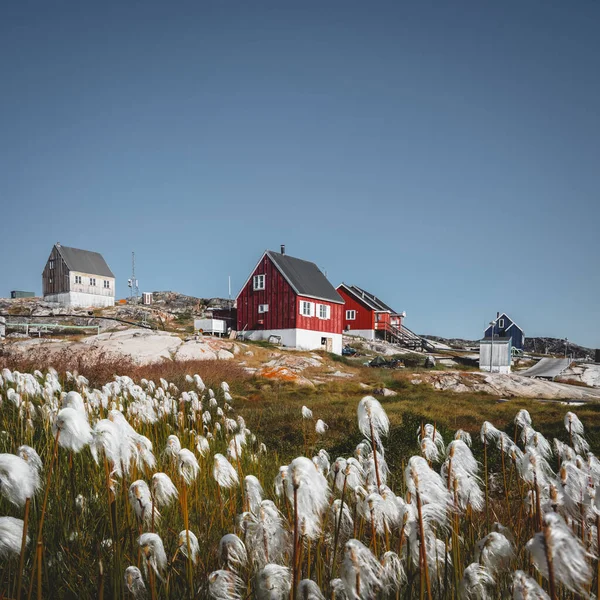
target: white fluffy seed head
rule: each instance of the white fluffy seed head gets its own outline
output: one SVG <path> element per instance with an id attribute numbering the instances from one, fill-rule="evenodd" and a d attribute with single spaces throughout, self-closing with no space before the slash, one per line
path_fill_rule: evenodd
<path id="1" fill-rule="evenodd" d="M 173 500 L 178 498 L 178 491 L 169 476 L 164 473 L 160 472 L 154 474 L 152 478 L 152 491 L 155 503 L 159 506 L 168 506 Z"/>
<path id="2" fill-rule="evenodd" d="M 214 455 L 213 476 L 219 486 L 225 488 L 233 488 L 240 484 L 238 474 L 234 467 L 230 463 L 224 455 L 218 453 Z"/>
<path id="3" fill-rule="evenodd" d="M 132 594 L 134 598 L 140 598 L 144 597 L 146 589 L 141 573 L 138 567 L 134 566 L 130 566 L 125 570 L 124 579 L 127 590 Z"/>
<path id="4" fill-rule="evenodd" d="M 366 396 L 359 402 L 357 411 L 358 425 L 360 431 L 366 437 L 374 443 L 380 444 L 381 436 L 387 436 L 389 431 L 389 420 L 385 411 L 378 400 L 371 396 Z M 375 440 L 371 440 L 372 435 Z"/>
<path id="5" fill-rule="evenodd" d="M 17 556 L 20 554 L 24 523 L 21 519 L 6 516 L 0 518 L 0 559 L 5 560 L 13 556 Z M 29 543 L 29 536 L 27 536 L 26 543 Z"/>
<path id="6" fill-rule="evenodd" d="M 36 470 L 26 461 L 20 457 L 15 455 L 6 453 L 7 454 L 0 454 L 0 494 L 10 502 L 19 507 L 23 507 L 28 497 L 32 499 L 39 487 L 39 477 Z"/>

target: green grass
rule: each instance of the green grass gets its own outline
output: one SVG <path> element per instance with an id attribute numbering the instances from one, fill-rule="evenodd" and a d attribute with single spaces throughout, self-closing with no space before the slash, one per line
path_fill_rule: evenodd
<path id="1" fill-rule="evenodd" d="M 163 377 L 183 391 L 193 387 L 184 376 L 198 372 L 215 391 L 223 380 L 230 382 L 235 410 L 258 439 L 245 450 L 239 465 L 241 475 L 254 474 L 261 480 L 267 496 L 274 501 L 288 519 L 291 507 L 274 493 L 273 480 L 279 468 L 303 453 L 310 457 L 323 447 L 333 458 L 350 456 L 363 437 L 357 427 L 356 411 L 359 400 L 369 392 L 355 381 L 337 380 L 313 388 L 249 377 L 232 361 L 174 362 L 138 367 L 128 362 L 110 362 L 109 357 L 98 363 L 81 360 L 73 366 L 66 355 L 58 365 L 65 391 L 73 388 L 63 375 L 68 367 L 89 377 L 91 386 L 101 387 L 116 374 L 155 380 Z M 158 464 L 153 471 L 134 469 L 124 480 L 116 480 L 115 501 L 118 529 L 116 539 L 111 531 L 104 467 L 95 463 L 88 448 L 73 456 L 61 447 L 51 486 L 44 532 L 44 560 L 42 598 L 97 598 L 102 580 L 105 598 L 126 597 L 121 579 L 127 565 L 141 565 L 136 541 L 141 530 L 128 503 L 127 488 L 138 477 L 148 482 L 155 471 L 167 472 L 182 492 L 176 465 L 162 453 L 168 436 L 176 433 L 185 447 L 195 450 L 195 432 L 203 429 L 199 422 L 184 425 L 172 414 L 152 425 L 129 419 L 137 431 L 151 439 Z M 398 393 L 393 397 L 378 397 L 390 420 L 390 432 L 384 442 L 391 475 L 388 484 L 399 494 L 404 493 L 403 469 L 411 455 L 418 454 L 417 433 L 423 423 L 432 423 L 448 444 L 459 427 L 472 434 L 474 456 L 483 460 L 479 431 L 485 419 L 514 437 L 513 417 L 521 407 L 530 411 L 535 428 L 549 438 L 569 439 L 562 420 L 569 407 L 556 403 L 519 399 L 499 404 L 498 398 L 482 393 L 456 394 L 410 383 L 410 373 L 355 367 L 359 379 L 372 389 L 386 387 Z M 185 562 L 177 552 L 177 535 L 183 528 L 183 513 L 178 503 L 165 510 L 157 527 L 169 558 L 168 579 L 157 583 L 159 598 L 207 598 L 208 574 L 222 566 L 217 552 L 221 535 L 236 531 L 236 515 L 243 511 L 243 497 L 240 488 L 224 493 L 223 527 L 216 484 L 212 476 L 212 454 L 226 452 L 230 436 L 216 430 L 217 414 L 213 407 L 210 428 L 215 437 L 209 456 L 200 458 L 200 475 L 188 492 L 190 528 L 200 540 L 200 561 L 193 571 L 193 590 L 188 587 Z M 0 409 L 0 452 L 14 453 L 23 442 L 37 449 L 47 469 L 54 440 L 48 423 L 39 417 L 30 430 L 3 388 Z M 516 535 L 518 552 L 512 567 L 528 570 L 529 562 L 523 546 L 534 533 L 533 523 L 524 513 L 516 476 L 510 485 L 511 508 L 506 507 L 502 490 L 493 492 L 490 507 L 492 518 L 510 527 Z M 320 550 L 302 555 L 301 574 L 306 578 L 309 569 L 328 598 L 331 554 L 331 525 L 324 524 L 327 534 L 320 542 Z M 488 532 L 483 513 L 460 517 L 462 569 L 474 559 L 474 543 Z M 593 452 L 600 452 L 600 404 L 588 404 L 575 409 L 586 428 L 586 436 Z M 32 541 L 27 549 L 24 582 L 29 587 L 42 497 L 38 496 L 32 506 L 29 532 Z M 18 560 L 9 559 L 0 573 L 0 589 L 13 598 Z M 407 600 L 420 597 L 418 570 L 407 566 L 409 579 L 399 596 Z M 508 572 L 499 577 L 494 597 L 508 597 L 510 582 Z M 0 515 L 22 517 L 22 511 L 0 497 Z M 373 540 L 364 522 L 358 534 L 367 547 L 376 542 L 381 550 L 384 538 Z M 496 448 L 489 451 L 489 469 L 497 476 L 502 468 Z M 25 372 L 42 365 L 31 357 L 11 366 Z M 240 573 L 246 583 L 246 597 L 252 597 L 252 573 L 246 568 Z M 314 432 L 314 421 L 320 418 L 330 426 L 323 437 Z M 26 398 L 41 416 L 44 399 L 37 397 Z M 255 463 L 252 456 L 263 441 L 269 450 Z M 315 420 L 305 421 L 301 417 L 302 404 L 312 409 Z M 86 508 L 81 514 L 74 506 L 77 494 L 84 495 Z M 446 580 L 446 598 L 456 597 L 456 587 Z M 391 532 L 391 545 L 395 549 L 401 540 L 398 532 Z M 91 422 L 107 414 L 103 411 L 92 411 Z M 130 399 L 119 398 L 126 412 Z M 221 392 L 217 391 L 219 407 L 224 405 Z M 100 563 L 105 574 L 100 578 Z"/>

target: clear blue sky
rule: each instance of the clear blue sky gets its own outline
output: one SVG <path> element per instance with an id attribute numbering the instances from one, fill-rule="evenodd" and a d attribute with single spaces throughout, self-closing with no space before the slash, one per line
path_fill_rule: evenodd
<path id="1" fill-rule="evenodd" d="M 0 10 L 0 296 L 14 289 L 41 291 L 41 272 L 54 242 L 102 252 L 118 279 L 118 296 L 126 296 L 132 249 L 136 251 L 141 290 L 174 290 L 203 297 L 226 296 L 228 274 L 236 293 L 264 249 L 286 244 L 289 254 L 317 262 L 335 284 L 344 281 L 369 289 L 408 315 L 406 325 L 420 333 L 477 338 L 496 311 L 506 311 L 531 335 L 566 336 L 581 344 L 600 348 L 600 0 L 504 0 L 380 2 L 274 0 L 270 2 L 4 2 Z"/>

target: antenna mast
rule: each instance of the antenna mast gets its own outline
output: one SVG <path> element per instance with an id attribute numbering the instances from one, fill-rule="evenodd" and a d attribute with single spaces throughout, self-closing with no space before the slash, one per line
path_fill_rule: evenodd
<path id="1" fill-rule="evenodd" d="M 137 303 L 139 295 L 139 291 L 138 282 L 135 276 L 135 252 L 132 251 L 132 276 L 128 281 L 128 285 L 130 288 L 130 297 L 131 301 Z"/>

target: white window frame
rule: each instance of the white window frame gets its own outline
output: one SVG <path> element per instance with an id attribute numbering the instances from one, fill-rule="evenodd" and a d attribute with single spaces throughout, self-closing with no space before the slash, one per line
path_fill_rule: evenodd
<path id="1" fill-rule="evenodd" d="M 96 278 L 90 278 L 90 286 L 95 287 L 96 285 Z"/>
<path id="2" fill-rule="evenodd" d="M 356 310 L 348 309 L 350 310 L 346 310 L 346 320 L 356 320 Z"/>
<path id="3" fill-rule="evenodd" d="M 103 288 L 106 289 L 110 289 L 110 282 L 108 280 L 104 280 Z"/>
<path id="4" fill-rule="evenodd" d="M 80 275 L 75 275 L 75 284 L 82 284 L 82 279 Z"/>
<path id="5" fill-rule="evenodd" d="M 264 290 L 265 288 L 265 279 L 266 279 L 264 274 L 258 274 L 253 277 L 253 290 L 255 291 Z"/>
<path id="6" fill-rule="evenodd" d="M 317 307 L 317 314 L 319 319 L 324 320 L 329 320 L 330 318 L 330 306 L 325 304 L 318 304 Z"/>
<path id="7" fill-rule="evenodd" d="M 49 262 L 49 269 L 53 270 L 54 268 L 54 263 L 55 263 L 54 259 L 50 259 Z"/>
<path id="8" fill-rule="evenodd" d="M 314 315 L 314 303 L 307 301 L 301 301 L 300 304 L 300 313 L 302 316 L 309 317 L 313 317 Z M 305 309 L 308 309 L 308 313 L 307 313 Z"/>
<path id="9" fill-rule="evenodd" d="M 505 322 L 504 318 L 500 318 L 498 321 L 498 327 L 501 329 L 503 329 L 505 324 Z"/>
<path id="10" fill-rule="evenodd" d="M 269 311 L 269 305 L 267 304 L 259 304 L 258 307 L 258 313 L 261 314 L 265 313 Z"/>

